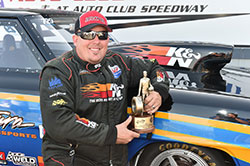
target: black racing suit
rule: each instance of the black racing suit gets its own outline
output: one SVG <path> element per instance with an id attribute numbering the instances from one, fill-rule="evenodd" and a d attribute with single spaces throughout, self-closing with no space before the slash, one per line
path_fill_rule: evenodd
<path id="1" fill-rule="evenodd" d="M 156 61 L 152 62 L 148 60 L 135 59 L 108 51 L 101 63 L 96 65 L 90 64 L 80 59 L 76 53 L 75 49 L 47 63 L 44 68 L 41 74 L 40 89 L 40 100 L 43 124 L 45 131 L 45 135 L 43 139 L 42 152 L 45 161 L 56 155 L 63 155 L 67 156 L 72 146 L 76 146 L 75 151 L 77 156 L 90 161 L 95 165 L 102 166 L 108 165 L 112 162 L 113 165 L 127 165 L 127 145 L 119 144 L 115 144 L 117 136 L 117 131 L 115 125 L 124 122 L 128 116 L 127 113 L 127 96 L 129 87 L 138 87 L 140 79 L 143 77 L 143 71 L 146 70 L 153 86 L 155 91 L 159 92 L 162 97 L 163 101 L 168 97 L 168 93 L 169 87 L 168 80 L 163 71 Z"/>

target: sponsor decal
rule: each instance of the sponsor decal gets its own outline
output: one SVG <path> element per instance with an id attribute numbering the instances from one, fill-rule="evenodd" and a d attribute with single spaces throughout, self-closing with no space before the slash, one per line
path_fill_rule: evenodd
<path id="1" fill-rule="evenodd" d="M 52 106 L 63 105 L 67 104 L 67 102 L 62 99 L 57 99 L 59 100 L 55 100 L 52 102 Z"/>
<path id="2" fill-rule="evenodd" d="M 5 136 L 10 136 L 22 138 L 26 138 L 37 139 L 37 136 L 35 134 L 23 133 L 17 132 L 5 131 L 1 131 L 0 129 L 0 135 Z"/>
<path id="3" fill-rule="evenodd" d="M 118 65 L 110 66 L 111 65 L 108 66 L 111 71 L 113 74 L 115 79 L 119 78 L 119 77 L 121 74 L 121 70 Z"/>
<path id="4" fill-rule="evenodd" d="M 165 74 L 161 71 L 158 70 L 156 73 L 157 77 L 157 82 L 161 82 L 165 81 Z"/>
<path id="5" fill-rule="evenodd" d="M 44 18 L 43 22 L 44 24 L 48 24 L 49 25 L 54 24 L 54 20 L 51 18 Z"/>
<path id="6" fill-rule="evenodd" d="M 3 130 L 4 129 L 9 125 L 11 124 L 11 127 L 12 129 L 19 128 L 32 127 L 36 125 L 33 123 L 23 123 L 23 117 L 13 116 L 10 115 L 12 114 L 8 111 L 0 111 L 0 126 L 1 126 Z"/>
<path id="7" fill-rule="evenodd" d="M 85 126 L 92 128 L 96 128 L 98 125 L 96 122 L 92 121 L 89 120 L 85 118 L 80 118 L 77 114 L 76 116 L 76 120 L 77 118 L 76 122 L 77 122 L 84 125 Z"/>
<path id="8" fill-rule="evenodd" d="M 133 45 L 124 49 L 127 53 L 124 53 L 130 56 L 141 58 L 156 59 L 160 65 L 163 65 L 174 66 L 177 62 L 180 67 L 190 68 L 192 64 L 192 62 L 194 62 L 198 59 L 200 59 L 201 55 L 200 53 L 194 53 L 193 49 L 189 48 L 168 47 L 149 45 Z M 137 57 L 139 53 L 140 57 Z"/>
<path id="9" fill-rule="evenodd" d="M 199 59 L 200 59 L 201 55 L 200 53 L 193 53 L 193 50 L 190 48 L 184 48 L 170 47 L 166 55 L 167 56 L 171 57 L 167 65 L 170 66 L 174 66 L 176 62 L 178 62 L 180 67 L 186 67 L 186 68 L 190 67 L 191 62 L 195 59 L 192 58 Z"/>
<path id="10" fill-rule="evenodd" d="M 63 83 L 62 85 L 61 80 L 56 77 L 53 78 L 52 77 L 50 81 L 49 79 L 49 89 L 52 89 L 57 88 L 63 86 Z"/>
<path id="11" fill-rule="evenodd" d="M 226 92 L 231 92 L 237 94 L 241 94 L 242 88 L 236 85 L 231 83 L 227 83 L 226 88 Z"/>
<path id="12" fill-rule="evenodd" d="M 4 152 L 0 152 L 0 164 L 2 164 L 6 165 L 7 163 L 5 156 L 5 153 Z"/>
<path id="13" fill-rule="evenodd" d="M 87 98 L 91 99 L 88 101 L 91 103 L 102 102 L 115 101 L 119 101 L 123 99 L 122 89 L 124 89 L 124 84 L 118 85 L 114 83 L 101 84 L 97 83 L 91 83 L 81 87 L 81 89 L 83 98 Z"/>
<path id="14" fill-rule="evenodd" d="M 197 88 L 197 83 L 195 82 L 191 82 L 189 78 L 188 74 L 182 73 L 177 73 L 179 74 L 175 76 L 173 72 L 167 71 L 166 72 L 168 79 L 169 77 L 170 87 L 182 89 L 187 89 L 191 87 L 193 88 Z"/>
<path id="15" fill-rule="evenodd" d="M 35 157 L 27 156 L 26 157 L 24 153 L 20 153 L 14 152 L 9 151 L 6 159 L 8 161 L 13 162 L 13 164 L 18 165 L 33 166 L 37 166 L 37 162 Z"/>
<path id="16" fill-rule="evenodd" d="M 192 145 L 179 143 L 167 143 L 163 144 L 160 144 L 158 148 L 159 151 L 161 152 L 172 149 L 182 149 L 190 151 L 198 155 L 207 162 L 209 166 L 216 166 L 216 165 L 210 156 L 203 151 L 198 147 Z"/>
<path id="17" fill-rule="evenodd" d="M 57 92 L 55 93 L 50 95 L 49 98 L 61 96 L 65 96 L 66 94 L 66 92 Z"/>
<path id="18" fill-rule="evenodd" d="M 90 74 L 91 74 L 89 71 L 85 70 L 81 70 L 79 73 L 79 75 Z"/>
<path id="19" fill-rule="evenodd" d="M 104 25 L 105 23 L 105 22 L 103 18 L 95 16 L 91 16 L 86 18 L 85 19 L 85 23 L 89 22 L 90 21 L 101 21 Z"/>
<path id="20" fill-rule="evenodd" d="M 95 64 L 94 67 L 95 69 L 96 67 L 96 69 L 101 67 L 101 66 L 100 62 L 99 64 Z"/>

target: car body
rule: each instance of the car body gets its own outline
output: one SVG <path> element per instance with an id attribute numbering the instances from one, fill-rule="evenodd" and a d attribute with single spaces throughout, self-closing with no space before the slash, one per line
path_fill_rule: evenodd
<path id="1" fill-rule="evenodd" d="M 149 140 L 146 135 L 142 136 L 139 140 L 135 141 L 130 144 L 130 157 L 134 159 L 136 164 L 141 165 L 149 163 L 158 165 L 162 164 L 183 165 L 207 165 L 249 165 L 248 153 L 249 153 L 249 108 L 250 104 L 249 99 L 250 89 L 247 85 L 250 77 L 249 68 L 243 64 L 241 54 L 236 54 L 232 46 L 208 43 L 190 42 L 146 42 L 141 43 L 130 43 L 119 46 L 114 46 L 109 49 L 137 58 L 150 59 L 157 59 L 159 63 L 165 68 L 170 84 L 170 94 L 173 101 L 168 101 L 166 107 L 157 112 L 155 116 L 155 125 L 156 129 Z M 204 162 L 200 161 L 199 157 L 205 159 L 206 154 L 212 158 Z M 244 61 L 248 61 L 249 57 L 244 54 Z M 234 52 L 237 58 L 232 58 Z M 196 161 L 187 160 L 191 158 Z M 173 102 L 172 107 L 168 106 Z M 154 153 L 149 151 L 158 151 Z M 214 157 L 211 153 L 216 154 Z"/>
<path id="2" fill-rule="evenodd" d="M 227 65 L 234 61 L 234 47 L 229 45 L 192 42 L 145 42 L 143 43 L 133 43 L 110 46 L 109 49 L 137 58 L 150 59 L 155 59 L 166 69 L 166 73 L 170 82 L 170 97 L 155 115 L 155 131 L 151 134 L 142 134 L 139 139 L 134 139 L 129 145 L 129 155 L 130 165 L 145 165 L 145 161 L 154 165 L 159 165 L 164 162 L 167 166 L 180 164 L 189 165 L 238 165 L 242 166 L 250 164 L 248 156 L 250 146 L 249 135 L 249 125 L 239 122 L 234 118 L 228 117 L 230 113 L 245 122 L 250 116 L 249 88 L 245 85 L 249 80 L 249 70 L 237 65 L 233 67 Z M 41 150 L 43 131 L 39 100 L 39 74 L 44 64 L 48 61 L 71 49 L 68 43 L 52 25 L 39 14 L 30 12 L 16 11 L 0 11 L 0 85 L 0 165 L 43 165 Z M 9 39 L 5 42 L 5 36 L 13 35 Z M 235 64 L 242 59 L 237 57 Z M 132 96 L 136 90 L 130 90 Z M 13 45 L 13 36 L 15 40 Z"/>

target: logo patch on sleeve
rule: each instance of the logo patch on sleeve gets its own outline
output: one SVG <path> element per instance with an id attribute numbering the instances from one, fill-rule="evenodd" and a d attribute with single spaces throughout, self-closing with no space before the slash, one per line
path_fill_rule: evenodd
<path id="1" fill-rule="evenodd" d="M 49 80 L 49 89 L 52 89 L 57 88 L 63 86 L 63 85 L 60 79 L 56 77 L 52 78 Z"/>
<path id="2" fill-rule="evenodd" d="M 96 128 L 98 125 L 96 122 L 92 121 L 89 120 L 85 118 L 80 118 L 77 114 L 76 116 L 76 120 L 77 118 L 76 122 L 77 122 L 84 125 L 84 126 L 92 128 Z"/>

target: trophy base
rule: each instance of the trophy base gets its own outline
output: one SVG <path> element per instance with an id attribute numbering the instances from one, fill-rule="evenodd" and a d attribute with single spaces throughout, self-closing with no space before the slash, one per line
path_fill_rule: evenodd
<path id="1" fill-rule="evenodd" d="M 151 133 L 154 131 L 155 127 L 153 125 L 151 128 L 143 129 L 131 129 L 134 131 L 140 134 Z"/>
<path id="2" fill-rule="evenodd" d="M 153 124 L 153 115 L 151 115 L 147 114 L 149 115 L 137 116 L 133 116 L 132 114 L 132 130 L 136 132 L 141 134 L 146 133 L 150 133 L 154 131 L 155 127 Z"/>

